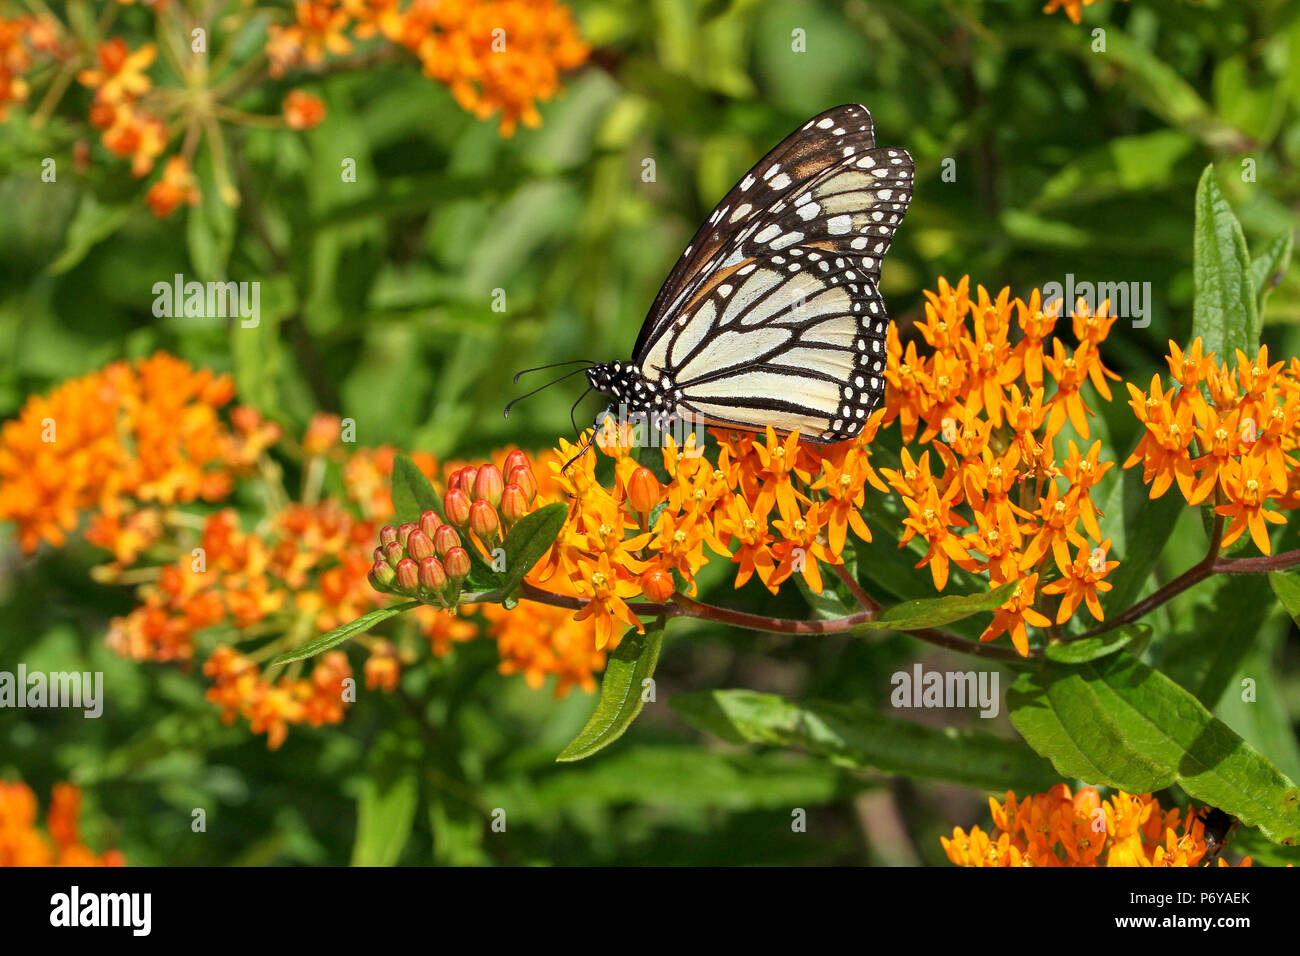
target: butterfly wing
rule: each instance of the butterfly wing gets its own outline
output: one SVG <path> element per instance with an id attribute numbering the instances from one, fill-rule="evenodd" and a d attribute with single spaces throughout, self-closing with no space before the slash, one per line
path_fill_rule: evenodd
<path id="1" fill-rule="evenodd" d="M 814 118 L 771 152 L 721 201 L 669 277 L 644 325 L 633 359 L 652 381 L 667 376 L 680 392 L 677 405 L 710 423 L 760 430 L 768 424 L 825 443 L 855 436 L 882 395 L 888 317 L 878 289 L 880 263 L 907 208 L 912 189 L 912 162 L 905 150 L 875 147 L 870 114 L 857 105 L 835 108 Z"/>

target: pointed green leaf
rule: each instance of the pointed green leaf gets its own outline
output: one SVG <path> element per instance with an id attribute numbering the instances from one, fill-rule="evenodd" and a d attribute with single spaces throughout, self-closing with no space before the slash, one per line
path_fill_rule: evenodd
<path id="1" fill-rule="evenodd" d="M 527 574 L 551 548 L 564 525 L 568 514 L 568 504 L 554 502 L 524 516 L 511 529 L 504 541 L 506 569 L 498 585 L 503 594 L 510 595 L 518 588 Z"/>
<path id="2" fill-rule="evenodd" d="M 1017 582 L 1009 582 L 989 592 L 921 599 L 902 603 L 886 609 L 873 621 L 854 627 L 854 634 L 875 630 L 909 631 L 942 626 L 965 618 L 977 613 L 994 611 L 1008 600 L 1017 586 Z"/>
<path id="3" fill-rule="evenodd" d="M 1045 649 L 1045 655 L 1048 659 L 1068 664 L 1084 663 L 1104 657 L 1117 652 L 1138 638 L 1148 639 L 1152 629 L 1147 625 L 1138 624 L 1120 627 L 1091 638 L 1063 643 L 1048 645 Z"/>
<path id="4" fill-rule="evenodd" d="M 1207 166 L 1199 182 L 1195 200 L 1194 265 L 1195 294 L 1192 335 L 1201 337 L 1206 351 L 1215 351 L 1221 361 L 1232 361 L 1235 348 L 1252 355 L 1258 349 L 1260 326 L 1258 303 L 1246 241 L 1240 225 L 1219 186 L 1212 166 Z"/>
<path id="5" fill-rule="evenodd" d="M 746 690 L 719 690 L 675 695 L 669 705 L 690 724 L 734 744 L 749 743 L 801 748 L 845 766 L 875 769 L 889 774 L 945 780 L 1000 793 L 1009 788 L 1039 792 L 1061 781 L 1048 763 L 1019 741 L 1002 739 L 985 732 L 928 727 L 900 718 L 883 715 L 868 707 L 816 701 L 800 704 L 775 695 Z"/>
<path id="6" fill-rule="evenodd" d="M 1274 842 L 1291 845 L 1300 840 L 1300 789 L 1178 684 L 1125 652 L 1112 657 L 1073 666 L 1049 662 L 1039 671 L 1022 674 L 1006 695 L 1013 724 L 1037 752 L 1049 758 L 1061 775 L 1138 794 L 1178 785 L 1192 798 L 1236 816 L 1248 825 L 1257 826 Z"/>
<path id="7" fill-rule="evenodd" d="M 609 656 L 596 708 L 583 729 L 556 758 L 560 763 L 583 760 L 612 743 L 624 734 L 643 707 L 643 681 L 652 677 L 662 645 L 664 619 L 647 626 L 644 635 L 631 630 Z"/>
<path id="8" fill-rule="evenodd" d="M 420 605 L 420 601 L 410 601 L 405 603 L 372 611 L 350 622 L 332 630 L 297 648 L 275 658 L 271 664 L 283 664 L 309 658 L 330 649 L 356 635 L 363 633 L 382 622 Z"/>
<path id="9" fill-rule="evenodd" d="M 445 518 L 441 503 L 429 479 L 414 463 L 410 457 L 404 454 L 396 454 L 392 474 L 391 494 L 395 513 L 399 521 L 417 521 L 424 511 L 434 510 L 441 518 Z"/>

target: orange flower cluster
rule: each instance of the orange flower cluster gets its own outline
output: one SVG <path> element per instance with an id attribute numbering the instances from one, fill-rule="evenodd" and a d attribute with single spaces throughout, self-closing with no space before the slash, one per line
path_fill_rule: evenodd
<path id="1" fill-rule="evenodd" d="M 1082 15 L 1082 7 L 1091 5 L 1099 0 L 1050 0 L 1043 9 L 1043 13 L 1053 13 L 1063 8 L 1068 17 L 1076 24 L 1081 23 Z"/>
<path id="2" fill-rule="evenodd" d="M 880 468 L 907 508 L 903 545 L 918 536 L 928 547 L 917 567 L 928 565 L 936 588 L 945 588 L 952 564 L 969 572 L 987 572 L 991 585 L 1018 585 L 980 639 L 988 642 L 1007 632 L 1021 655 L 1029 650 L 1027 625 L 1045 628 L 1066 623 L 1082 603 L 1098 621 L 1103 615 L 1098 594 L 1112 588 L 1106 577 L 1119 563 L 1107 559 L 1110 541 L 1102 536 L 1091 491 L 1114 463 L 1100 461 L 1100 441 L 1085 449 L 1068 437 L 1064 459 L 1058 458 L 1059 438 L 1068 421 L 1081 441 L 1090 437 L 1084 388 L 1089 384 L 1108 402 L 1111 398 L 1108 380 L 1119 378 L 1102 364 L 1099 350 L 1115 320 L 1104 304 L 1094 315 L 1080 302 L 1071 317 L 1077 345 L 1071 349 L 1055 334 L 1059 302 L 1044 306 L 1036 289 L 1028 302 L 1010 299 L 1006 288 L 993 298 L 981 286 L 972 300 L 967 276 L 954 287 L 941 277 L 937 293 L 927 291 L 926 320 L 916 325 L 932 352 L 922 357 L 913 341 L 904 347 L 892 326 L 888 342 L 887 392 L 882 426 L 898 422 L 904 441 L 930 446 L 919 455 L 904 447 L 899 468 Z M 1061 577 L 1042 586 L 1051 561 Z M 1012 342 L 1012 318 L 1021 330 L 1020 340 Z M 1045 597 L 1059 598 L 1054 609 L 1044 607 Z"/>
<path id="3" fill-rule="evenodd" d="M 940 837 L 944 849 L 952 863 L 967 867 L 1004 867 L 1027 866 L 1050 867 L 1191 867 L 1199 865 L 1208 852 L 1200 811 L 1183 817 L 1178 807 L 1165 812 L 1150 794 L 1134 796 L 1121 791 L 1104 802 L 1094 788 L 1086 787 L 1073 794 L 1065 784 L 1059 784 L 1048 791 L 1019 802 L 1010 790 L 1003 804 L 989 798 L 995 832 L 992 836 L 973 826 L 969 835 L 955 827 L 952 838 Z M 1251 858 L 1246 856 L 1240 866 L 1251 866 Z M 1230 865 L 1220 857 L 1218 867 Z"/>
<path id="4" fill-rule="evenodd" d="M 6 119 L 11 108 L 26 101 L 30 93 L 30 86 L 25 76 L 40 59 L 48 57 L 62 58 L 64 54 L 61 33 L 56 23 L 49 18 L 22 15 L 15 17 L 0 17 L 0 123 Z"/>
<path id="5" fill-rule="evenodd" d="M 286 739 L 289 725 L 307 723 L 314 727 L 342 721 L 346 703 L 355 700 L 355 683 L 346 654 L 340 651 L 329 652 L 316 659 L 309 678 L 296 678 L 286 675 L 274 682 L 265 678 L 256 663 L 227 645 L 220 645 L 211 653 L 203 667 L 204 673 L 213 679 L 215 685 L 207 691 L 207 698 L 221 708 L 223 723 L 230 724 L 241 716 L 248 720 L 252 733 L 267 733 L 268 749 L 277 750 Z"/>
<path id="6" fill-rule="evenodd" d="M 0 519 L 16 523 L 23 551 L 32 552 L 41 540 L 59 547 L 86 512 L 94 512 L 87 540 L 112 549 L 119 562 L 128 563 L 159 536 L 165 507 L 198 500 L 217 501 L 230 493 L 236 476 L 248 469 L 279 432 L 249 408 L 235 408 L 228 426 L 218 413 L 234 396 L 233 380 L 206 370 L 197 371 L 184 361 L 160 352 L 147 360 L 115 363 L 98 372 L 63 383 L 47 397 L 33 396 L 0 433 Z"/>
<path id="7" fill-rule="evenodd" d="M 31 789 L 22 782 L 0 782 L 0 867 L 46 867 L 124 866 L 126 860 L 120 851 L 112 850 L 98 856 L 80 842 L 79 821 L 82 794 L 79 788 L 69 783 L 61 783 L 54 786 L 46 818 L 46 833 L 36 829 L 37 801 Z"/>
<path id="8" fill-rule="evenodd" d="M 1159 373 L 1153 376 L 1148 392 L 1129 383 L 1130 406 L 1146 430 L 1125 468 L 1143 464 L 1143 481 L 1150 485 L 1150 498 L 1159 498 L 1175 483 L 1190 506 L 1212 501 L 1217 514 L 1229 520 L 1222 544 L 1231 546 L 1246 530 L 1263 554 L 1271 554 L 1268 524 L 1284 524 L 1286 519 L 1269 504 L 1285 509 L 1300 507 L 1300 458 L 1294 454 L 1300 446 L 1300 360 L 1270 364 L 1266 345 L 1253 359 L 1236 349 L 1236 365 L 1215 362 L 1213 353 L 1206 354 L 1198 337 L 1184 353 L 1172 340 L 1167 360 L 1175 384 L 1165 391 Z"/>
<path id="9" fill-rule="evenodd" d="M 157 46 L 148 42 L 133 52 L 121 37 L 114 37 L 97 45 L 97 66 L 79 71 L 78 81 L 95 92 L 90 114 L 91 123 L 101 131 L 103 145 L 117 157 L 131 160 L 132 174 L 138 178 L 148 174 L 167 145 L 168 132 L 162 119 L 140 101 L 152 88 L 152 81 L 147 73 L 157 56 Z M 182 158 L 177 159 L 188 173 L 188 162 Z"/>
<path id="10" fill-rule="evenodd" d="M 665 601 L 680 588 L 694 594 L 696 575 L 708 559 L 704 548 L 737 564 L 736 587 L 756 576 L 773 594 L 796 573 L 816 593 L 823 589 L 821 564 L 840 565 L 849 528 L 866 541 L 871 535 L 860 514 L 868 482 L 882 491 L 889 490 L 871 468 L 868 448 L 880 419 L 877 414 L 854 441 L 828 446 L 799 442 L 797 433 L 781 438 L 769 427 L 765 436 L 714 430 L 719 446 L 716 462 L 706 458 L 691 434 L 680 447 L 668 436 L 662 454 L 665 484 L 632 456 L 633 437 L 630 431 L 620 434 L 607 422 L 597 444 L 614 462 L 613 486 L 607 489 L 596 477 L 597 455 L 588 451 L 564 473 L 559 462 L 571 459 L 576 449 L 563 440 L 552 468 L 556 487 L 570 503 L 571 513 L 552 553 L 529 577 L 540 586 L 589 599 L 576 618 L 594 618 L 597 648 L 618 646 L 615 622 L 643 630 L 627 599 L 643 594 L 655 603 Z"/>
<path id="11" fill-rule="evenodd" d="M 400 0 L 297 0 L 294 23 L 285 27 L 271 26 L 266 50 L 273 77 L 299 64 L 320 65 L 328 54 L 347 54 L 353 49 L 353 38 L 363 40 L 378 35 L 416 54 L 427 76 L 447 86 L 462 108 L 483 120 L 500 111 L 502 136 L 511 136 L 520 122 L 534 128 L 542 122 L 535 103 L 552 99 L 560 90 L 559 73 L 585 63 L 590 50 L 580 37 L 568 7 L 553 0 L 412 0 L 404 5 Z"/>

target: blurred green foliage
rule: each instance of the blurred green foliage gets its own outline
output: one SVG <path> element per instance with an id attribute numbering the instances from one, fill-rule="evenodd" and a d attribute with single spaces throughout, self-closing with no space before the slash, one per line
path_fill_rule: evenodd
<path id="1" fill-rule="evenodd" d="M 1200 171 L 1211 162 L 1255 252 L 1295 227 L 1300 185 L 1300 6 L 1289 0 L 1138 0 L 1087 7 L 1082 28 L 1042 13 L 1036 0 L 582 0 L 573 6 L 596 55 L 543 110 L 544 126 L 504 141 L 407 64 L 308 80 L 329 107 L 326 123 L 304 134 L 242 129 L 229 143 L 243 203 L 224 207 L 202 162 L 203 202 L 161 223 L 150 216 L 126 170 L 97 148 L 90 172 L 41 183 L 39 160 L 54 155 L 64 170 L 78 130 L 69 122 L 34 131 L 18 111 L 0 129 L 0 416 L 11 417 L 27 396 L 114 359 L 163 349 L 235 376 L 242 397 L 298 435 L 318 409 L 355 418 L 358 440 L 466 457 L 508 444 L 540 449 L 571 433 L 568 410 L 578 387 L 548 390 L 503 419 L 514 370 L 552 360 L 626 358 L 658 285 L 713 204 L 763 152 L 812 114 L 843 101 L 869 106 L 881 144 L 906 146 L 917 163 L 916 195 L 884 271 L 884 294 L 904 331 L 921 314 L 923 289 L 960 276 L 1019 295 L 1065 277 L 1152 283 L 1154 310 L 1149 328 L 1115 326 L 1105 361 L 1133 380 L 1148 381 L 1169 339 L 1185 341 L 1191 328 L 1193 199 Z M 581 765 L 556 765 L 554 757 L 584 724 L 593 700 L 579 692 L 560 702 L 497 673 L 494 647 L 479 641 L 407 672 L 398 696 L 362 695 L 341 729 L 296 730 L 275 754 L 242 726 L 223 728 L 196 675 L 118 660 L 102 646 L 107 619 L 132 607 L 128 590 L 88 583 L 89 550 L 71 548 L 19 563 L 11 547 L 0 581 L 0 663 L 23 659 L 31 669 L 102 669 L 114 692 L 100 721 L 54 711 L 0 714 L 0 772 L 21 774 L 44 798 L 52 781 L 71 778 L 88 788 L 90 843 L 122 847 L 132 863 L 941 863 L 938 835 L 985 818 L 980 791 L 850 769 L 803 753 L 724 746 L 691 730 L 665 706 L 649 707 L 621 743 Z M 1211 581 L 1159 610 L 1147 656 L 1295 778 L 1300 775 L 1300 678 L 1294 629 L 1270 600 L 1266 581 Z M 678 692 L 740 687 L 840 702 L 883 703 L 898 668 L 967 664 L 903 637 L 803 640 L 736 633 L 681 622 L 670 631 L 658 672 L 660 703 Z M 262 282 L 261 327 L 152 315 L 152 285 L 174 275 Z M 1264 337 L 1279 356 L 1300 354 L 1300 272 L 1294 270 L 1266 303 Z M 1156 568 L 1158 578 L 1179 572 L 1205 550 L 1201 521 L 1184 508 Z M 909 598 L 908 560 L 881 547 L 860 553 L 861 577 L 894 598 Z M 703 583 L 720 601 L 798 617 L 799 597 L 719 586 L 720 566 Z M 1109 456 L 1126 456 L 1135 434 L 1121 395 L 1097 423 Z M 1261 705 L 1245 706 L 1223 691 L 1245 673 L 1259 681 Z M 251 89 L 248 107 L 274 111 L 289 82 Z M 807 833 L 791 832 L 791 807 L 809 809 Z M 207 833 L 190 832 L 191 808 L 208 808 Z M 493 809 L 508 808 L 506 834 L 490 833 Z M 1005 717 L 974 725 L 1014 738 Z M 339 164 L 355 159 L 356 183 L 342 182 Z M 1224 635 L 1257 636 L 1235 654 Z M 805 30 L 807 53 L 792 51 L 793 30 Z"/>

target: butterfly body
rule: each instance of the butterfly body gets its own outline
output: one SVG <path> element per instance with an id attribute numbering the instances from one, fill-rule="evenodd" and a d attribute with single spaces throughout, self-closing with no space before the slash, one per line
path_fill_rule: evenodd
<path id="1" fill-rule="evenodd" d="M 881 263 L 911 198 L 913 165 L 906 150 L 875 147 L 870 114 L 863 106 L 846 105 L 815 116 L 766 155 L 719 203 L 670 273 L 645 320 L 630 361 L 599 364 L 586 370 L 590 386 L 611 398 L 611 411 L 657 419 L 682 418 L 713 426 L 762 432 L 767 426 L 822 444 L 856 437 L 884 394 L 888 316 L 878 287 Z"/>

